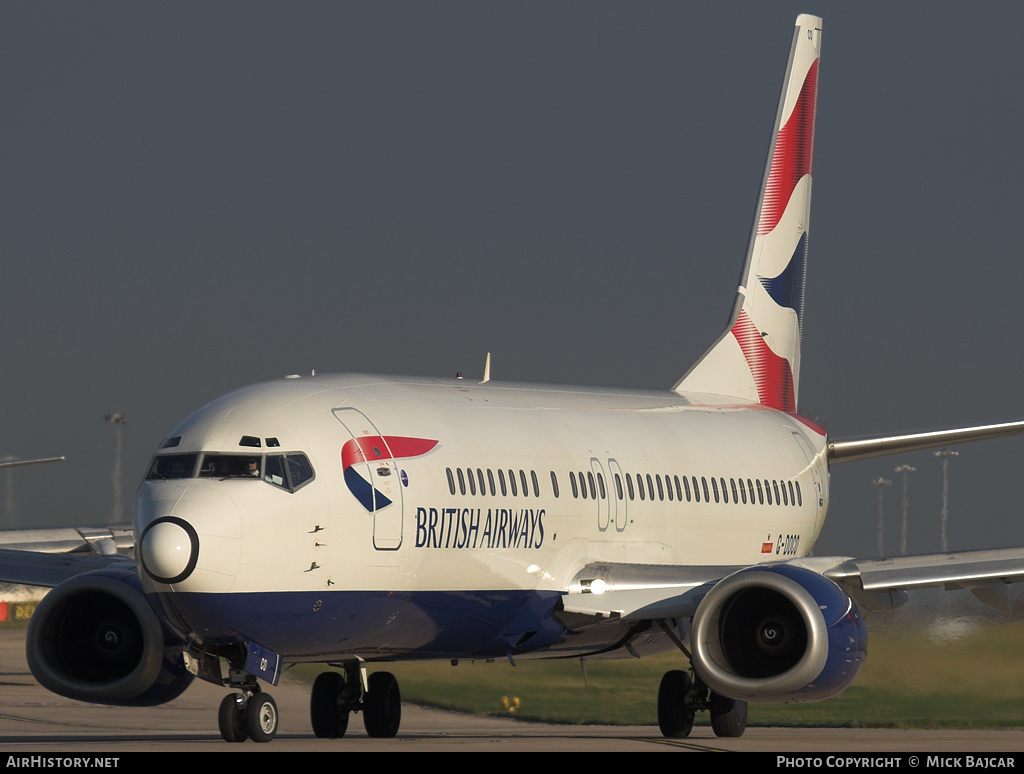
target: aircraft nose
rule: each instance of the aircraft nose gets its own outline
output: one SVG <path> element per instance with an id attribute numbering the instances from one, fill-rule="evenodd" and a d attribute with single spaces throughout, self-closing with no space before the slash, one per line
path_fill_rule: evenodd
<path id="1" fill-rule="evenodd" d="M 165 590 L 165 586 L 174 586 L 177 591 L 227 591 L 235 581 L 240 559 L 242 530 L 237 497 L 228 496 L 220 482 L 189 480 L 183 483 L 172 481 L 143 482 L 136 499 L 135 509 L 136 559 L 139 566 L 139 575 L 148 593 Z"/>
<path id="2" fill-rule="evenodd" d="M 199 554 L 199 539 L 195 529 L 187 522 L 174 516 L 166 516 L 156 520 L 146 527 L 139 541 L 139 555 L 143 569 L 152 579 L 160 583 L 170 584 L 179 583 L 189 577 L 195 568 Z"/>

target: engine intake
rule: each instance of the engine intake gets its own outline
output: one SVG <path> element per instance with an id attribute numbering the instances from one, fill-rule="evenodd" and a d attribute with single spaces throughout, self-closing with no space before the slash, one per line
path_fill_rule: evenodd
<path id="1" fill-rule="evenodd" d="M 86 702 L 131 706 L 154 706 L 174 699 L 186 689 L 193 677 L 184 667 L 182 642 L 162 625 L 143 594 L 134 568 L 112 568 L 78 575 L 51 590 L 38 605 L 30 620 L 26 643 L 26 654 L 31 673 L 42 686 L 59 695 Z"/>
<path id="2" fill-rule="evenodd" d="M 852 600 L 833 582 L 812 571 L 797 566 L 783 564 L 748 567 L 718 582 L 700 603 L 692 623 L 693 667 L 701 679 L 717 693 L 739 700 L 755 702 L 815 701 L 830 698 L 844 689 L 856 677 L 866 657 L 867 634 L 861 614 Z"/>

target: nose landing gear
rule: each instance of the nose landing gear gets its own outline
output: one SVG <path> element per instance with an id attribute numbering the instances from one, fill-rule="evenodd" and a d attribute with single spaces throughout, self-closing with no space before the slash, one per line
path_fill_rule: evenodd
<path id="1" fill-rule="evenodd" d="M 218 723 L 221 736 L 225 741 L 233 743 L 243 742 L 248 738 L 259 743 L 269 742 L 276 734 L 278 727 L 278 713 L 276 703 L 271 695 L 258 690 L 247 693 L 234 693 L 226 695 L 220 705 L 218 713 Z"/>

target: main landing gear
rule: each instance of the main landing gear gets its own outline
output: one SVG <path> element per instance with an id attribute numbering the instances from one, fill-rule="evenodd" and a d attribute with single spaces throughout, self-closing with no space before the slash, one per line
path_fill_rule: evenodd
<path id="1" fill-rule="evenodd" d="M 720 737 L 739 737 L 745 732 L 747 718 L 747 703 L 720 695 L 711 690 L 697 676 L 681 670 L 675 670 L 665 673 L 660 684 L 658 698 L 658 723 L 662 734 L 669 738 L 686 738 L 692 729 L 696 712 L 709 710 L 713 732 Z M 659 626 L 690 661 L 691 655 L 668 622 L 659 620 Z"/>
<path id="2" fill-rule="evenodd" d="M 664 736 L 670 738 L 686 738 L 692 729 L 696 712 L 706 710 L 710 712 L 712 729 L 718 737 L 740 737 L 745 730 L 747 717 L 747 704 L 720 695 L 712 691 L 698 678 L 692 678 L 686 671 L 674 670 L 663 675 L 658 694 L 658 716 L 659 728 Z"/>
<path id="3" fill-rule="evenodd" d="M 366 690 L 360 668 L 356 663 L 344 663 L 344 674 L 336 672 L 324 672 L 317 677 L 312 690 L 310 704 L 310 715 L 314 734 L 321 738 L 341 738 L 346 732 L 351 712 L 362 711 L 365 730 L 370 737 L 381 738 L 391 738 L 397 735 L 401 719 L 401 696 L 396 678 L 389 672 L 375 672 L 365 680 Z"/>

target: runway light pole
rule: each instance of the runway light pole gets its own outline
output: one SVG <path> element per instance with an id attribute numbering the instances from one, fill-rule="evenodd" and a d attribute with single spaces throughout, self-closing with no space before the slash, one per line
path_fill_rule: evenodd
<path id="1" fill-rule="evenodd" d="M 890 486 L 893 482 L 883 477 L 879 477 L 872 482 L 878 489 L 878 518 L 877 551 L 879 556 L 884 556 L 884 523 L 883 500 L 884 487 Z"/>
<path id="2" fill-rule="evenodd" d="M 958 452 L 949 450 L 941 450 L 933 452 L 934 456 L 941 458 L 943 466 L 942 503 L 940 526 L 941 549 L 944 553 L 948 550 L 947 539 L 948 503 L 948 481 L 949 457 L 954 456 L 958 456 Z"/>
<path id="3" fill-rule="evenodd" d="M 908 515 L 908 474 L 916 470 L 913 466 L 907 465 L 902 465 L 895 468 L 895 472 L 901 473 L 903 478 L 902 507 L 901 549 L 901 555 L 907 555 Z"/>
<path id="4" fill-rule="evenodd" d="M 105 421 L 115 427 L 115 450 L 114 465 L 112 473 L 113 504 L 112 523 L 117 524 L 122 523 L 121 470 L 122 448 L 122 427 L 128 423 L 126 417 L 118 412 L 104 416 Z"/>

